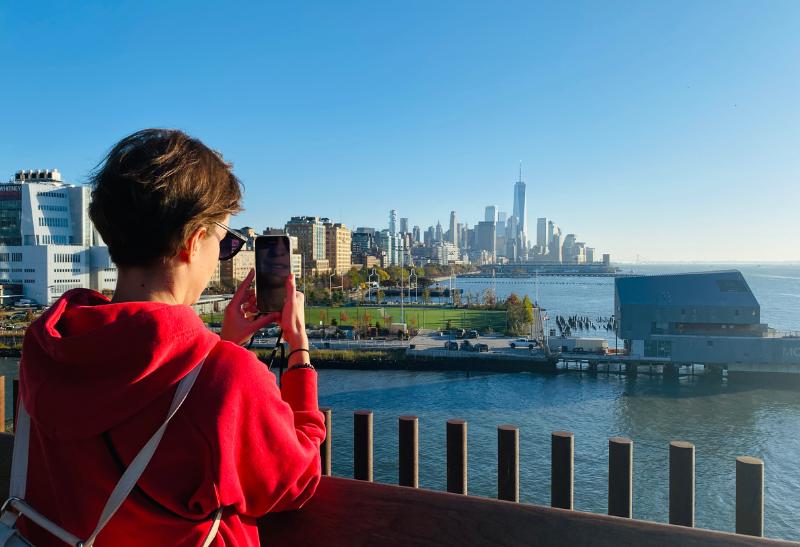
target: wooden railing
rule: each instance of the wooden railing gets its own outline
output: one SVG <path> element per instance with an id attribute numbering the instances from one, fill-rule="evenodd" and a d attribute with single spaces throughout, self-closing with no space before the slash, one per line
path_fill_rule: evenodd
<path id="1" fill-rule="evenodd" d="M 373 480 L 373 412 L 361 409 L 353 414 L 353 445 L 354 481 L 342 479 L 324 480 L 317 498 L 302 512 L 314 526 L 323 526 L 327 519 L 345 518 L 335 509 L 325 507 L 339 496 L 354 513 L 350 518 L 360 533 L 368 534 L 370 518 L 364 516 L 381 510 L 371 506 L 399 511 L 398 503 L 407 505 L 401 512 L 412 512 L 418 520 L 430 526 L 443 517 L 427 516 L 417 509 L 420 504 L 432 504 L 449 515 L 475 509 L 470 518 L 482 520 L 481 511 L 485 510 L 490 524 L 494 515 L 536 514 L 540 520 L 547 515 L 555 521 L 574 521 L 575 530 L 588 530 L 592 522 L 605 530 L 638 538 L 633 545 L 655 544 L 674 533 L 674 541 L 720 541 L 724 544 L 751 544 L 749 536 L 762 538 L 764 531 L 764 465 L 762 460 L 745 456 L 736 459 L 736 506 L 735 529 L 738 535 L 699 530 L 688 533 L 695 524 L 695 447 L 691 443 L 679 441 L 669 442 L 669 522 L 672 526 L 633 520 L 633 440 L 621 437 L 609 438 L 608 459 L 608 516 L 573 511 L 574 459 L 574 435 L 567 431 L 556 431 L 551 434 L 551 509 L 524 504 L 517 504 L 518 509 L 483 498 L 468 497 L 467 455 L 467 423 L 463 420 L 449 420 L 446 425 L 446 472 L 448 492 L 457 496 L 417 489 L 419 462 L 418 437 L 418 420 L 416 416 L 400 416 L 398 420 L 398 469 L 399 487 L 363 485 Z M 497 429 L 497 499 L 519 503 L 519 429 L 512 425 L 500 425 Z M 331 476 L 331 434 L 320 448 L 323 475 Z M 294 522 L 301 516 L 270 516 L 265 522 L 276 522 L 282 533 L 290 533 L 285 523 Z M 576 539 L 592 540 L 593 544 L 604 544 L 602 538 L 576 531 Z M 331 433 L 332 409 L 323 409 L 327 428 Z M 505 541 L 501 536 L 510 531 L 498 528 L 497 542 Z M 397 541 L 398 546 L 409 540 L 403 531 Z M 459 524 L 453 524 L 454 533 L 465 525 L 459 516 Z M 531 539 L 538 535 L 535 529 L 527 526 Z M 316 519 L 319 511 L 327 514 L 320 523 Z M 653 536 L 646 543 L 641 534 Z M 378 502 L 381 497 L 386 497 L 386 503 Z M 408 523 L 411 530 L 418 526 Z M 372 533 L 382 533 L 378 527 Z"/>
<path id="2" fill-rule="evenodd" d="M 736 460 L 736 534 L 694 529 L 694 445 L 682 442 L 669 443 L 669 525 L 632 519 L 632 440 L 616 437 L 609 440 L 608 516 L 573 510 L 574 436 L 562 430 L 552 434 L 551 507 L 519 503 L 519 429 L 511 425 L 498 426 L 498 500 L 468 495 L 467 459 L 467 423 L 461 419 L 447 421 L 446 462 L 447 493 L 418 489 L 418 419 L 414 416 L 400 416 L 398 423 L 399 445 L 399 486 L 373 483 L 373 413 L 369 411 L 354 412 L 354 479 L 331 477 L 331 435 L 320 447 L 323 477 L 315 496 L 299 511 L 267 515 L 258 522 L 264 544 L 349 546 L 368 545 L 394 546 L 431 545 L 544 545 L 651 546 L 796 545 L 800 544 L 763 538 L 763 461 L 742 456 Z M 0 496 L 7 497 L 14 435 L 0 432 Z M 329 432 L 332 418 L 331 409 L 323 409 Z M 0 390 L 0 409 L 4 393 Z"/>

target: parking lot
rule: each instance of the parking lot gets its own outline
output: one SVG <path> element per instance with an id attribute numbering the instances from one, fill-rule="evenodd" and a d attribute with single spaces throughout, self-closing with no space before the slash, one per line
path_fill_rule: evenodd
<path id="1" fill-rule="evenodd" d="M 488 335 L 475 338 L 458 338 L 454 335 L 434 331 L 420 334 L 412 338 L 409 342 L 415 351 L 445 350 L 448 342 L 457 343 L 461 352 L 462 343 L 466 341 L 469 345 L 484 344 L 488 347 L 488 353 L 522 357 L 533 354 L 540 355 L 544 352 L 540 347 L 534 347 L 532 351 L 529 347 L 532 343 L 528 342 L 518 341 L 520 337 L 511 337 L 499 335 Z M 510 343 L 515 343 L 516 348 L 511 348 Z M 453 351 L 453 345 L 450 350 Z"/>

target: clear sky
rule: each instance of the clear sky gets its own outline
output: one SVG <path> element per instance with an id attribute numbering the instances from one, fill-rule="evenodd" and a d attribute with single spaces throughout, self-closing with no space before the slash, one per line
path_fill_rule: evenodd
<path id="1" fill-rule="evenodd" d="M 446 225 L 451 209 L 470 224 L 482 220 L 484 205 L 493 204 L 510 213 L 519 160 L 527 183 L 530 237 L 540 216 L 551 218 L 567 232 L 619 260 L 800 261 L 800 1 L 642 2 L 427 1 L 206 3 L 192 2 L 0 2 L 0 179 L 22 168 L 59 168 L 68 181 L 80 182 L 117 139 L 148 125 L 182 128 L 224 153 L 245 185 L 245 209 L 234 225 L 282 226 L 290 215 L 324 215 L 354 226 L 386 227 L 390 207 L 423 229 L 439 220 Z"/>

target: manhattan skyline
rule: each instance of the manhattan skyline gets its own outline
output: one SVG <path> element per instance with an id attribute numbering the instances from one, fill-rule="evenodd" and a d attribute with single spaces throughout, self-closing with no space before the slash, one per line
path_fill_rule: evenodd
<path id="1" fill-rule="evenodd" d="M 482 219 L 487 204 L 511 214 L 518 161 L 523 161 L 529 239 L 538 217 L 551 218 L 622 262 L 641 261 L 800 261 L 800 248 L 792 243 L 800 233 L 800 163 L 795 159 L 800 146 L 800 70 L 800 41 L 795 30 L 800 4 L 777 1 L 763 6 L 735 2 L 542 5 L 524 3 L 386 4 L 376 7 L 318 4 L 216 9 L 177 4 L 166 7 L 136 3 L 63 5 L 46 2 L 0 9 L 0 66 L 15 83 L 0 90 L 5 130 L 0 138 L 0 177 L 6 179 L 19 169 L 59 168 L 67 182 L 80 183 L 119 137 L 146 126 L 179 127 L 223 152 L 245 185 L 245 212 L 232 221 L 235 225 L 272 226 L 300 214 L 319 214 L 356 226 L 385 227 L 388 209 L 422 228 L 448 221 L 451 210 L 470 225 Z M 180 38 L 166 43 L 140 37 L 173 34 Z"/>

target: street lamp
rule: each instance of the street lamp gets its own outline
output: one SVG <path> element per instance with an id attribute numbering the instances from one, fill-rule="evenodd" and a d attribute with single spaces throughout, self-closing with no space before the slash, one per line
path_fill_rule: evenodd
<path id="1" fill-rule="evenodd" d="M 373 280 L 372 282 L 373 275 L 379 279 L 375 266 L 373 266 L 372 270 L 368 277 L 368 293 L 367 298 L 371 303 L 371 292 Z"/>
<path id="2" fill-rule="evenodd" d="M 411 269 L 409 275 L 409 290 L 411 289 L 412 277 L 412 275 L 414 280 L 413 282 L 413 286 L 415 294 L 415 303 L 419 304 L 418 303 L 417 275 L 415 271 L 415 270 Z"/>

